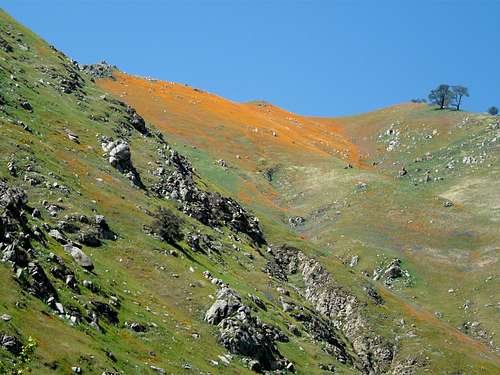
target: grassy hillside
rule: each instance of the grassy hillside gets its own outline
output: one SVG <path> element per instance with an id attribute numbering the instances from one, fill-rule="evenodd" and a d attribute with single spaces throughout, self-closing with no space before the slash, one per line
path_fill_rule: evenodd
<path id="1" fill-rule="evenodd" d="M 438 195 L 457 203 L 446 211 L 465 221 L 456 220 L 457 231 L 479 218 L 487 224 L 492 205 L 468 200 L 468 192 L 477 191 L 478 184 L 459 185 L 466 172 L 494 180 L 495 161 L 457 168 L 447 185 L 411 185 L 412 171 L 407 179 L 394 179 L 394 167 L 372 167 L 371 158 L 382 158 L 357 141 L 343 121 L 300 117 L 262 103 L 238 104 L 180 85 L 143 80 L 115 72 L 115 79 L 98 81 L 87 71 L 4 13 L 0 13 L 0 251 L 2 255 L 0 301 L 0 373 L 156 374 L 209 373 L 244 374 L 262 370 L 303 374 L 342 373 L 496 373 L 500 360 L 489 345 L 455 328 L 463 313 L 437 320 L 432 313 L 438 270 L 427 276 L 425 268 L 400 249 L 374 226 L 368 232 L 353 227 L 390 204 L 381 197 L 371 203 L 365 196 L 387 188 L 411 201 L 407 194 Z M 482 278 L 495 266 L 484 262 L 486 250 L 499 242 L 488 223 L 476 237 L 463 235 L 454 244 L 441 235 L 442 251 L 471 250 L 463 240 L 475 245 L 477 269 L 460 270 L 457 262 L 449 262 L 457 271 L 456 282 L 468 271 L 470 288 L 480 288 L 464 314 L 476 314 L 475 310 L 499 280 L 493 276 L 486 284 Z M 399 256 L 411 276 L 411 285 L 403 287 L 398 278 L 390 288 L 359 271 L 376 267 L 374 253 Z M 155 233 L 155 213 L 159 207 L 170 210 L 181 222 L 182 239 L 170 244 Z M 458 130 L 455 142 L 463 142 L 474 134 L 490 138 L 490 118 L 474 118 Z M 239 308 L 221 312 L 221 324 L 211 324 L 206 311 L 229 301 Z M 481 326 L 494 329 L 495 305 L 481 310 Z M 327 226 L 327 216 L 339 210 L 334 200 L 344 204 L 346 215 Z M 351 269 L 343 261 L 350 252 L 361 255 L 359 264 Z M 304 215 L 305 224 L 292 230 L 288 223 L 289 216 Z M 92 260 L 93 269 L 72 255 L 79 249 Z M 463 285 L 451 296 L 458 301 L 469 296 Z M 410 108 L 424 116 L 435 116 L 428 108 Z M 284 243 L 300 248 L 283 255 Z M 373 212 L 357 211 L 364 204 L 373 204 Z M 365 178 L 374 182 L 358 188 L 356 183 Z M 166 86 L 164 96 L 149 85 Z M 434 168 L 437 158 L 423 162 Z M 195 172 L 176 150 L 192 162 Z M 421 251 L 430 260 L 433 251 Z M 326 205 L 313 221 L 312 214 Z M 414 200 L 410 208 L 422 208 Z M 467 217 L 458 209 L 472 211 Z M 263 241 L 256 235 L 262 227 Z M 241 205 L 223 196 L 233 196 Z M 138 115 L 122 101 L 134 106 Z M 412 231 L 409 240 L 419 237 Z"/>
<path id="2" fill-rule="evenodd" d="M 287 227 L 289 218 L 300 216 L 305 219 L 303 224 L 292 228 L 303 238 L 319 246 L 325 263 L 339 260 L 347 266 L 354 255 L 360 258 L 353 271 L 369 280 L 395 257 L 400 259 L 410 275 L 405 281 L 379 285 L 396 294 L 400 304 L 419 307 L 434 321 L 441 321 L 482 342 L 498 353 L 495 335 L 498 329 L 498 303 L 495 292 L 498 288 L 498 207 L 500 196 L 495 182 L 499 173 L 498 150 L 498 120 L 491 116 L 445 110 L 440 111 L 423 104 L 405 104 L 362 115 L 332 119 L 322 118 L 307 118 L 284 111 L 267 103 L 238 104 L 184 85 L 140 78 L 116 72 L 114 80 L 102 80 L 99 85 L 136 107 L 143 115 L 184 148 L 204 177 L 217 183 L 267 217 Z M 216 162 L 222 158 L 229 167 L 223 168 Z"/>

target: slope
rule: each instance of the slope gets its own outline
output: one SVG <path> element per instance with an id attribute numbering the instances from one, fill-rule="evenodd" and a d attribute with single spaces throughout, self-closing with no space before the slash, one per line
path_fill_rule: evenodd
<path id="1" fill-rule="evenodd" d="M 496 291 L 498 287 L 498 207 L 500 197 L 495 187 L 500 167 L 498 161 L 498 119 L 478 114 L 437 110 L 424 104 L 404 104 L 361 115 L 333 119 L 299 116 L 261 102 L 238 104 L 188 86 L 131 76 L 115 71 L 113 80 L 101 80 L 98 84 L 136 107 L 148 120 L 153 121 L 166 134 L 185 146 L 200 174 L 223 187 L 234 196 L 247 197 L 246 203 L 273 220 L 267 227 L 290 224 L 297 233 L 321 246 L 324 263 L 336 258 L 368 280 L 375 278 L 396 258 L 401 260 L 404 276 L 396 280 L 380 279 L 383 288 L 397 292 L 402 306 L 415 304 L 436 318 L 483 342 L 498 353 L 495 334 L 498 329 Z"/>
<path id="2" fill-rule="evenodd" d="M 234 193 L 229 180 L 242 181 L 247 174 L 229 170 L 231 177 L 218 179 L 199 166 L 214 164 L 200 148 L 181 147 L 173 136 L 164 136 L 135 110 L 95 85 L 95 78 L 110 73 L 104 66 L 82 67 L 1 12 L 0 17 L 0 112 L 0 249 L 2 257 L 0 304 L 0 361 L 3 372 L 62 373 L 226 373 L 241 374 L 266 371 L 318 374 L 335 369 L 338 374 L 464 371 L 471 373 L 495 373 L 499 359 L 484 345 L 463 335 L 442 321 L 434 321 L 360 275 L 352 272 L 334 257 L 322 257 L 318 246 L 299 238 L 282 223 L 273 219 L 283 212 L 263 199 L 258 219 L 235 200 L 225 196 Z M 307 158 L 345 166 L 347 161 L 335 161 L 317 147 L 311 146 Z M 332 135 L 332 141 L 347 145 L 344 136 Z M 177 233 L 173 241 L 164 235 L 173 228 Z M 195 170 L 181 152 L 194 157 Z M 252 182 L 258 181 L 260 167 L 256 165 Z M 325 127 L 309 140 L 318 142 Z M 268 190 L 279 192 L 277 184 Z"/>

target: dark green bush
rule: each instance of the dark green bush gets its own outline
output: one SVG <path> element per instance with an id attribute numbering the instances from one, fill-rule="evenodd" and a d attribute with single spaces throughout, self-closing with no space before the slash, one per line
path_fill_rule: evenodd
<path id="1" fill-rule="evenodd" d="M 165 208 L 160 207 L 154 215 L 155 219 L 152 224 L 152 232 L 166 242 L 173 244 L 183 239 L 183 235 L 181 231 L 181 228 L 183 221 L 170 210 Z"/>

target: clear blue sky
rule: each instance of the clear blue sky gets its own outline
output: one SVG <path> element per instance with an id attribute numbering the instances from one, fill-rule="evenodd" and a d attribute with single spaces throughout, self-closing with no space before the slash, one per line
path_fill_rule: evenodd
<path id="1" fill-rule="evenodd" d="M 263 99 L 298 113 L 327 116 L 358 113 L 405 101 L 415 97 L 426 97 L 429 90 L 441 83 L 462 84 L 469 87 L 472 96 L 463 103 L 466 110 L 484 111 L 491 105 L 500 105 L 500 0 L 409 0 L 387 1 L 380 0 L 322 1 L 213 1 L 89 0 L 85 1 L 15 0 L 1 0 L 0 5 L 18 20 L 78 61 L 88 63 L 105 59 L 127 72 L 172 81 L 187 83 L 237 101 Z"/>

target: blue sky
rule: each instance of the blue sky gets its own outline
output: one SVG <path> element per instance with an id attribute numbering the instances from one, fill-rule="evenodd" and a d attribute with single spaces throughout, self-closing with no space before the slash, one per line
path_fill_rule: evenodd
<path id="1" fill-rule="evenodd" d="M 172 81 L 187 83 L 237 101 L 260 99 L 268 101 L 300 114 L 330 116 L 359 113 L 402 102 L 417 97 L 426 97 L 429 90 L 441 83 L 462 84 L 470 88 L 471 97 L 464 102 L 464 109 L 483 112 L 491 105 L 500 106 L 500 1 L 494 0 L 414 0 L 386 1 L 382 0 L 320 1 L 208 1 L 94 0 L 80 1 L 2 0 L 0 6 L 21 22 L 78 61 L 88 63 L 105 59 L 127 72 Z"/>

